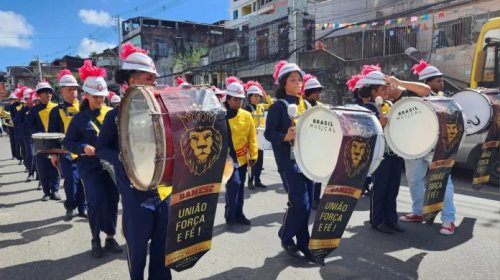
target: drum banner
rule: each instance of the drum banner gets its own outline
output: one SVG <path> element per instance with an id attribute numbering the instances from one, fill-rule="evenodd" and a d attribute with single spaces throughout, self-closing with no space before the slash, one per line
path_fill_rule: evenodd
<path id="1" fill-rule="evenodd" d="M 439 134 L 437 143 L 434 150 L 433 158 L 426 176 L 426 186 L 423 209 L 425 223 L 432 224 L 436 216 L 443 207 L 443 202 L 448 180 L 453 166 L 455 162 L 454 158 L 460 144 L 462 138 L 465 132 L 464 121 L 463 115 L 460 106 L 455 102 L 449 102 L 449 100 L 429 100 L 426 102 L 431 102 L 436 110 L 436 114 L 439 122 Z"/>
<path id="2" fill-rule="evenodd" d="M 377 137 L 377 131 L 370 114 L 338 114 L 343 132 L 342 143 L 336 167 L 326 187 L 317 210 L 311 236 L 308 247 L 315 258 L 320 259 L 324 259 L 327 255 L 338 247 L 340 240 L 357 203 L 362 193 L 363 185 L 367 176 L 372 159 Z"/>
<path id="3" fill-rule="evenodd" d="M 490 177 L 495 172 L 495 168 L 498 168 L 499 163 L 498 163 L 500 155 L 499 153 L 500 141 L 500 97 L 497 95 L 487 95 L 492 104 L 493 110 L 493 118 L 485 142 L 482 146 L 482 152 L 475 171 L 472 184 L 473 188 L 477 190 L 481 189 L 483 185 L 484 185 L 491 181 Z"/>
<path id="4" fill-rule="evenodd" d="M 165 265 L 177 271 L 181 271 L 193 267 L 196 263 L 211 247 L 212 234 L 222 177 L 227 154 L 227 135 L 224 114 L 216 98 L 211 109 L 205 108 L 208 101 L 204 99 L 207 94 L 203 91 L 188 91 L 188 96 L 191 100 L 186 103 L 186 94 L 180 95 L 176 101 L 174 93 L 167 97 L 161 96 L 168 108 L 173 108 L 169 113 L 174 142 L 174 171 L 172 183 L 173 189 L 170 200 L 169 219 L 167 230 L 167 239 Z M 190 104 L 187 108 L 183 106 Z"/>

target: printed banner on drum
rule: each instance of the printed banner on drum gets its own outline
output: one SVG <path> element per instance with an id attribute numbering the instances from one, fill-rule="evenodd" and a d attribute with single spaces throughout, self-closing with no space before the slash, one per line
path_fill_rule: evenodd
<path id="1" fill-rule="evenodd" d="M 177 271 L 181 271 L 192 267 L 211 247 L 212 233 L 221 181 L 227 154 L 227 142 L 226 125 L 223 111 L 214 103 L 206 98 L 216 97 L 208 95 L 205 91 L 194 90 L 188 92 L 171 94 L 162 96 L 163 101 L 167 104 L 167 108 L 174 108 L 169 111 L 174 142 L 174 157 L 173 191 L 171 195 L 167 233 L 167 239 L 165 265 Z M 212 105 L 207 108 L 207 103 Z"/>
<path id="2" fill-rule="evenodd" d="M 362 186 L 367 176 L 372 159 L 377 137 L 377 132 L 372 119 L 369 114 L 352 114 L 344 113 L 339 116 L 341 122 L 342 130 L 344 135 L 336 167 L 322 196 L 319 206 L 317 210 L 309 244 L 309 248 L 314 257 L 318 259 L 323 259 L 339 245 L 340 240 L 362 192 Z"/>
<path id="3" fill-rule="evenodd" d="M 433 160 L 430 165 L 429 170 L 426 176 L 426 187 L 423 210 L 425 221 L 431 225 L 434 221 L 435 217 L 443 207 L 443 202 L 450 173 L 455 161 L 453 159 L 459 147 L 460 143 L 465 131 L 463 115 L 460 108 L 456 102 L 450 102 L 450 99 L 437 99 L 426 101 L 433 103 L 439 123 L 439 134 L 437 143 L 434 150 Z"/>
<path id="4" fill-rule="evenodd" d="M 490 125 L 485 143 L 483 143 L 481 155 L 474 174 L 472 185 L 474 189 L 479 190 L 486 184 L 490 182 L 494 182 L 498 185 L 498 175 L 499 171 L 495 170 L 499 165 L 499 159 L 500 155 L 499 151 L 500 143 L 500 98 L 496 95 L 487 95 L 491 102 L 493 111 L 491 124 Z"/>

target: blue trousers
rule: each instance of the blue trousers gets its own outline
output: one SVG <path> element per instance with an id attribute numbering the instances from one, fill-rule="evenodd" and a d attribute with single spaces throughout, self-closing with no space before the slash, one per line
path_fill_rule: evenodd
<path id="1" fill-rule="evenodd" d="M 82 213 L 87 210 L 87 204 L 85 198 L 85 194 L 83 186 L 81 182 L 76 163 L 72 159 L 70 155 L 66 154 L 59 155 L 59 160 L 62 173 L 64 177 L 64 187 L 66 199 L 64 206 L 66 210 L 73 210 L 78 208 L 79 213 Z"/>
<path id="2" fill-rule="evenodd" d="M 148 200 L 148 196 L 158 195 L 150 192 L 142 192 L 128 186 L 119 185 L 123 210 L 122 218 L 123 224 L 123 230 L 127 245 L 130 279 L 144 279 L 144 272 L 148 250 L 148 243 L 151 239 L 149 250 L 150 257 L 149 264 L 149 279 L 171 279 L 171 273 L 169 268 L 165 267 L 165 254 L 167 230 L 169 210 L 169 198 L 162 202 L 154 209 L 143 207 L 142 202 Z"/>
<path id="3" fill-rule="evenodd" d="M 83 184 L 88 205 L 88 210 L 89 222 L 93 239 L 98 239 L 101 231 L 102 231 L 108 235 L 115 235 L 117 219 L 119 195 L 115 184 L 109 175 L 109 173 L 101 169 L 95 169 L 89 172 L 79 174 Z"/>
<path id="4" fill-rule="evenodd" d="M 258 150 L 258 158 L 251 170 L 251 175 L 249 178 L 249 182 L 261 183 L 260 177 L 262 172 L 263 166 L 263 161 L 264 151 L 262 150 Z"/>
<path id="5" fill-rule="evenodd" d="M 22 159 L 21 158 L 17 149 L 16 139 L 15 132 L 14 128 L 10 127 L 8 129 L 9 138 L 10 142 L 10 146 L 11 150 L 12 158 L 14 158 L 18 160 Z"/>
<path id="6" fill-rule="evenodd" d="M 247 164 L 236 168 L 236 166 L 232 175 L 229 179 L 226 185 L 226 193 L 225 197 L 226 201 L 225 210 L 225 218 L 230 223 L 246 217 L 243 213 L 244 193 L 244 184 L 246 176 L 247 168 Z"/>
<path id="7" fill-rule="evenodd" d="M 288 245 L 294 244 L 294 236 L 297 240 L 296 246 L 303 251 L 307 250 L 310 237 L 308 229 L 308 222 L 312 204 L 313 187 L 311 181 L 299 172 L 298 168 L 295 163 L 292 168 L 283 168 L 280 174 L 283 181 L 283 185 L 288 194 L 288 208 L 285 214 L 282 225 L 278 233 L 283 244 Z"/>
<path id="8" fill-rule="evenodd" d="M 313 198 L 315 202 L 319 202 L 320 200 L 321 192 L 321 188 L 322 184 L 318 182 L 312 182 L 313 186 Z"/>
<path id="9" fill-rule="evenodd" d="M 22 129 L 15 129 L 16 145 L 16 150 L 18 151 L 20 158 L 26 161 L 26 154 L 24 142 L 23 138 L 23 133 Z M 22 124 L 21 127 L 23 127 Z"/>
<path id="10" fill-rule="evenodd" d="M 372 199 L 370 215 L 370 221 L 373 227 L 377 226 L 382 223 L 390 224 L 398 221 L 396 201 L 399 191 L 402 170 L 404 161 L 403 159 L 395 155 L 384 154 L 384 158 L 372 176 L 373 185 L 372 194 Z"/>
<path id="11" fill-rule="evenodd" d="M 47 154 L 37 154 L 36 157 L 36 162 L 38 170 L 39 178 L 42 184 L 42 188 L 45 195 L 51 195 L 58 191 L 59 189 L 60 178 L 57 170 L 51 163 L 50 159 L 49 159 Z"/>
<path id="12" fill-rule="evenodd" d="M 25 156 L 26 154 L 25 161 L 25 165 L 28 171 L 28 176 L 34 176 L 35 168 L 36 170 L 35 164 L 35 160 L 33 150 L 33 145 L 31 137 L 31 135 L 24 135 L 23 140 L 25 148 Z"/>

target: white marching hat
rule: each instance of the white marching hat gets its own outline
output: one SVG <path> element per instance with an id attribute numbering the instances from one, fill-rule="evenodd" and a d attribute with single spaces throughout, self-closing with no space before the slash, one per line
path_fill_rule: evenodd
<path id="1" fill-rule="evenodd" d="M 283 60 L 283 61 L 278 62 L 278 63 L 275 67 L 275 71 L 274 75 L 275 81 L 277 84 L 280 79 L 280 78 L 289 73 L 296 71 L 297 71 L 303 78 L 305 74 L 296 63 L 288 63 L 288 62 Z"/>
<path id="2" fill-rule="evenodd" d="M 318 88 L 323 88 L 323 87 L 320 83 L 316 78 L 311 78 L 307 80 L 304 85 L 304 90 L 306 90 Z"/>
<path id="3" fill-rule="evenodd" d="M 24 89 L 23 94 L 23 98 L 21 99 L 21 103 L 25 103 L 29 100 L 31 95 L 32 95 L 33 89 L 27 87 L 27 88 Z"/>
<path id="4" fill-rule="evenodd" d="M 110 101 L 112 103 L 117 103 L 121 102 L 121 100 L 120 96 L 119 96 L 115 94 L 116 95 L 113 95 Z"/>
<path id="5" fill-rule="evenodd" d="M 103 77 L 90 76 L 85 79 L 85 80 L 82 87 L 83 91 L 84 91 L 89 94 L 97 96 L 108 96 L 109 94 L 107 87 L 107 83 Z"/>
<path id="6" fill-rule="evenodd" d="M 384 79 L 384 75 L 382 72 L 378 71 L 373 71 L 367 74 L 367 75 L 356 83 L 357 86 L 358 82 L 361 86 L 382 85 L 386 85 L 386 83 Z"/>
<path id="7" fill-rule="evenodd" d="M 59 87 L 73 86 L 78 87 L 79 85 L 76 79 L 71 72 L 67 69 L 64 69 L 60 71 L 58 76 L 59 82 Z"/>
<path id="8" fill-rule="evenodd" d="M 233 76 L 232 77 L 228 77 L 226 80 L 226 95 L 241 98 L 245 98 L 245 92 L 244 87 L 241 81 L 237 78 Z"/>
<path id="9" fill-rule="evenodd" d="M 121 69 L 124 70 L 134 70 L 147 72 L 152 73 L 158 75 L 154 62 L 151 57 L 148 56 L 145 51 L 139 48 L 134 47 L 131 43 L 126 43 L 122 45 L 122 52 L 120 55 L 123 60 L 123 63 Z"/>
<path id="10" fill-rule="evenodd" d="M 438 68 L 429 64 L 424 60 L 420 60 L 419 64 L 414 65 L 412 68 L 414 74 L 418 74 L 419 78 L 419 80 L 425 80 L 429 78 L 439 76 L 443 76 L 443 73 L 440 72 Z"/>
<path id="11" fill-rule="evenodd" d="M 256 94 L 261 95 L 259 96 L 263 96 L 262 91 L 258 86 L 254 85 L 250 86 L 247 90 L 247 95 Z"/>
<path id="12" fill-rule="evenodd" d="M 36 92 L 38 92 L 44 89 L 49 89 L 49 91 L 54 92 L 54 90 L 49 83 L 45 81 L 43 81 L 39 82 L 36 86 L 36 89 L 35 87 Z"/>

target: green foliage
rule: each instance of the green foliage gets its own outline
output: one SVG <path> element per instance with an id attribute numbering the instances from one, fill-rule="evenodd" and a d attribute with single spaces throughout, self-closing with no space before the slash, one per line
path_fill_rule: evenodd
<path id="1" fill-rule="evenodd" d="M 190 52 L 188 54 L 184 55 L 181 53 L 177 53 L 174 58 L 173 61 L 172 68 L 179 68 L 186 69 L 199 66 L 200 61 L 203 56 L 207 54 L 208 50 L 208 48 L 192 48 Z"/>

